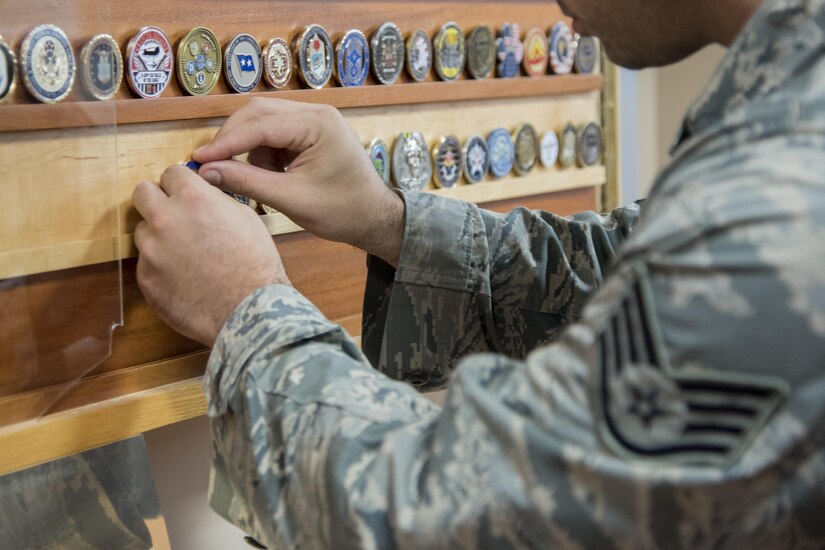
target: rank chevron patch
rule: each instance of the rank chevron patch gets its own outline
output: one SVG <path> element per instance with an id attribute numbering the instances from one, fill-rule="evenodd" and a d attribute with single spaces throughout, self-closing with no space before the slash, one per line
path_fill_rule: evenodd
<path id="1" fill-rule="evenodd" d="M 674 369 L 670 364 L 658 322 L 647 272 L 644 266 L 634 266 L 624 273 L 626 291 L 596 340 L 600 358 L 599 377 L 593 401 L 597 409 L 595 417 L 601 441 L 616 454 L 638 460 L 701 466 L 722 466 L 729 463 L 739 455 L 784 399 L 788 391 L 786 384 L 778 378 L 702 369 Z"/>

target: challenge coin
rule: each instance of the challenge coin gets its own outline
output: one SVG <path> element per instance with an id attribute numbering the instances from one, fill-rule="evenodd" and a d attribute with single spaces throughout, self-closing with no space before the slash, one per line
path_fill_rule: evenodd
<path id="1" fill-rule="evenodd" d="M 16 85 L 16 56 L 10 46 L 0 36 L 0 103 L 4 102 L 10 97 L 14 90 Z"/>
<path id="2" fill-rule="evenodd" d="M 603 137 L 601 127 L 595 123 L 589 123 L 580 132 L 578 138 L 578 161 L 580 166 L 592 166 L 597 164 L 601 158 L 603 150 Z"/>
<path id="3" fill-rule="evenodd" d="M 528 174 L 535 166 L 538 158 L 539 148 L 539 140 L 538 135 L 534 127 L 530 124 L 521 124 L 514 133 L 515 161 L 514 165 L 517 174 L 522 176 Z"/>
<path id="4" fill-rule="evenodd" d="M 581 36 L 576 39 L 576 44 L 574 60 L 574 67 L 576 71 L 581 74 L 590 74 L 594 73 L 598 64 L 599 54 L 599 48 L 597 40 L 591 36 Z"/>
<path id="5" fill-rule="evenodd" d="M 482 136 L 475 135 L 468 138 L 463 149 L 464 171 L 464 176 L 468 183 L 473 184 L 479 183 L 485 179 L 490 169 L 490 160 L 487 142 Z"/>
<path id="6" fill-rule="evenodd" d="M 401 133 L 396 140 L 393 151 L 392 167 L 393 181 L 397 188 L 410 191 L 420 190 L 426 187 L 432 179 L 432 164 L 423 135 L 417 132 L 412 133 Z"/>
<path id="7" fill-rule="evenodd" d="M 336 60 L 336 78 L 340 85 L 347 87 L 364 85 L 369 71 L 370 59 L 369 46 L 365 37 L 359 30 L 350 30 L 338 41 Z"/>
<path id="8" fill-rule="evenodd" d="M 568 124 L 564 129 L 561 135 L 559 155 L 559 162 L 562 167 L 567 168 L 572 166 L 576 163 L 577 157 L 577 132 L 575 128 L 572 124 Z"/>
<path id="9" fill-rule="evenodd" d="M 466 50 L 465 37 L 459 26 L 453 22 L 443 25 L 433 41 L 434 45 L 435 69 L 440 78 L 447 81 L 456 80 L 461 74 L 464 68 L 466 59 Z"/>
<path id="10" fill-rule="evenodd" d="M 216 37 L 209 29 L 202 27 L 195 27 L 179 41 L 177 52 L 177 76 L 182 88 L 191 95 L 206 95 L 212 91 L 220 78 L 223 63 L 220 46 Z"/>
<path id="11" fill-rule="evenodd" d="M 289 46 L 285 40 L 281 38 L 276 38 L 269 41 L 263 56 L 264 75 L 267 81 L 272 87 L 281 88 L 285 86 L 290 80 L 293 70 L 292 58 Z"/>
<path id="12" fill-rule="evenodd" d="M 112 36 L 105 34 L 94 36 L 83 48 L 80 57 L 80 79 L 85 90 L 94 98 L 100 100 L 109 100 L 113 98 L 120 86 L 123 76 L 123 61 L 118 45 Z"/>
<path id="13" fill-rule="evenodd" d="M 572 33 L 570 29 L 566 23 L 559 21 L 552 27 L 549 39 L 549 47 L 550 65 L 553 73 L 557 75 L 569 74 L 572 70 L 574 64 L 575 52 L 575 46 Z"/>
<path id="14" fill-rule="evenodd" d="M 460 142 L 453 136 L 442 136 L 432 150 L 434 169 L 434 180 L 436 187 L 443 188 L 452 188 L 460 182 L 463 170 L 462 150 Z"/>
<path id="15" fill-rule="evenodd" d="M 387 22 L 381 25 L 372 35 L 371 41 L 373 73 L 378 81 L 383 84 L 392 84 L 398 79 L 405 65 L 405 43 L 400 30 L 394 23 Z"/>
<path id="16" fill-rule="evenodd" d="M 297 40 L 296 50 L 298 59 L 299 74 L 307 86 L 316 89 L 322 89 L 329 81 L 333 72 L 333 65 L 332 61 L 333 51 L 332 43 L 325 29 L 319 25 L 313 24 L 306 27 Z"/>
<path id="17" fill-rule="evenodd" d="M 55 25 L 40 25 L 32 30 L 22 42 L 21 51 L 21 69 L 24 85 L 33 97 L 44 103 L 56 103 L 66 98 L 72 90 L 76 70 L 74 54 L 70 43 L 65 33 Z"/>
<path id="18" fill-rule="evenodd" d="M 227 46 L 224 59 L 224 75 L 230 89 L 240 93 L 247 93 L 255 89 L 260 81 L 263 73 L 262 52 L 257 40 L 249 34 L 238 34 Z"/>
<path id="19" fill-rule="evenodd" d="M 377 138 L 372 140 L 366 149 L 372 163 L 384 183 L 389 185 L 390 181 L 390 164 L 388 154 L 388 149 L 386 143 L 381 139 Z"/>
<path id="20" fill-rule="evenodd" d="M 532 28 L 527 33 L 524 40 L 524 54 L 523 65 L 526 73 L 531 76 L 542 76 L 547 72 L 548 60 L 548 49 L 547 38 L 541 28 Z"/>
<path id="21" fill-rule="evenodd" d="M 554 166 L 558 160 L 559 152 L 559 140 L 555 131 L 551 130 L 545 132 L 540 141 L 540 159 L 543 165 L 544 166 L 549 168 Z"/>
<path id="22" fill-rule="evenodd" d="M 127 82 L 134 93 L 143 98 L 155 98 L 160 96 L 169 84 L 174 62 L 171 43 L 165 33 L 158 27 L 149 26 L 141 28 L 136 35 L 132 38 L 127 46 L 126 69 Z"/>
<path id="23" fill-rule="evenodd" d="M 424 80 L 431 70 L 433 62 L 433 51 L 429 36 L 424 30 L 419 29 L 412 33 L 407 41 L 406 50 L 406 64 L 408 73 L 414 80 L 419 82 Z"/>
<path id="24" fill-rule="evenodd" d="M 473 78 L 478 79 L 488 78 L 491 74 L 494 68 L 496 59 L 496 43 L 493 31 L 489 26 L 483 25 L 474 28 L 467 37 L 466 42 L 468 71 Z"/>
<path id="25" fill-rule="evenodd" d="M 515 157 L 515 151 L 512 137 L 506 129 L 499 128 L 492 131 L 487 138 L 487 142 L 490 159 L 490 173 L 496 178 L 501 178 L 506 176 L 512 171 Z"/>
<path id="26" fill-rule="evenodd" d="M 519 74 L 519 67 L 522 62 L 524 54 L 523 47 L 520 37 L 520 27 L 516 24 L 505 23 L 502 28 L 501 35 L 497 38 L 496 43 L 497 57 L 498 61 L 497 70 L 498 76 L 502 78 L 516 78 Z"/>

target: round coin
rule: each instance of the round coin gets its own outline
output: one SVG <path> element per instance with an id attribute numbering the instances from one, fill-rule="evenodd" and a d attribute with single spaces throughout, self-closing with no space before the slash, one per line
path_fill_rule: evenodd
<path id="1" fill-rule="evenodd" d="M 16 85 L 16 56 L 10 46 L 0 36 L 0 103 L 6 101 L 12 94 Z"/>
<path id="2" fill-rule="evenodd" d="M 492 74 L 496 59 L 496 46 L 495 37 L 492 30 L 489 26 L 483 25 L 473 29 L 467 37 L 466 43 L 467 53 L 467 62 L 468 70 L 471 76 L 476 79 L 482 79 L 487 78 Z"/>
<path id="3" fill-rule="evenodd" d="M 333 72 L 333 65 L 332 61 L 333 51 L 332 43 L 325 29 L 319 25 L 313 24 L 306 27 L 303 32 L 298 38 L 295 50 L 298 57 L 299 74 L 307 86 L 316 89 L 322 89 L 329 81 Z"/>
<path id="4" fill-rule="evenodd" d="M 32 96 L 44 103 L 56 103 L 66 98 L 72 90 L 76 69 L 74 55 L 71 44 L 63 31 L 54 25 L 41 25 L 32 30 L 22 42 L 21 51 L 21 70 L 25 86 Z"/>
<path id="5" fill-rule="evenodd" d="M 577 157 L 580 166 L 592 166 L 597 164 L 601 157 L 603 150 L 603 139 L 601 127 L 596 123 L 588 123 L 581 131 L 578 136 L 578 148 Z"/>
<path id="6" fill-rule="evenodd" d="M 123 75 L 123 61 L 118 45 L 112 36 L 105 34 L 94 36 L 81 50 L 79 72 L 84 89 L 94 98 L 100 100 L 110 100 L 114 97 L 122 81 Z"/>
<path id="7" fill-rule="evenodd" d="M 195 27 L 179 41 L 177 52 L 177 76 L 183 90 L 192 95 L 206 95 L 212 91 L 220 78 L 223 63 L 220 46 L 216 37 L 212 31 L 203 27 Z"/>
<path id="8" fill-rule="evenodd" d="M 537 161 L 539 150 L 539 140 L 538 135 L 534 127 L 530 124 L 523 124 L 516 129 L 513 135 L 515 151 L 515 169 L 518 175 L 526 175 L 534 168 Z"/>
<path id="9" fill-rule="evenodd" d="M 450 23 L 444 24 L 434 39 L 434 48 L 435 66 L 436 72 L 442 80 L 450 81 L 455 80 L 460 76 L 465 66 L 466 54 L 466 47 L 464 34 L 456 23 Z"/>
<path id="10" fill-rule="evenodd" d="M 479 135 L 474 135 L 467 139 L 463 150 L 464 172 L 465 179 L 472 184 L 479 183 L 485 179 L 490 169 L 490 158 L 487 141 Z"/>
<path id="11" fill-rule="evenodd" d="M 577 157 L 577 133 L 575 128 L 572 124 L 568 124 L 563 130 L 560 141 L 559 162 L 563 168 L 567 168 L 572 166 L 576 163 Z"/>
<path id="12" fill-rule="evenodd" d="M 339 41 L 337 47 L 336 78 L 340 85 L 346 87 L 363 85 L 369 72 L 370 58 L 369 46 L 365 37 L 360 30 L 349 30 Z"/>
<path id="13" fill-rule="evenodd" d="M 248 93 L 255 89 L 260 81 L 263 73 L 262 51 L 256 39 L 248 34 L 238 34 L 227 46 L 224 59 L 224 74 L 228 85 L 230 89 L 240 93 Z"/>
<path id="14" fill-rule="evenodd" d="M 598 64 L 599 54 L 599 49 L 597 40 L 591 36 L 581 36 L 576 39 L 576 44 L 574 60 L 574 67 L 577 72 L 583 74 L 590 74 L 594 73 Z"/>
<path id="15" fill-rule="evenodd" d="M 548 49 L 547 38 L 542 29 L 538 28 L 531 28 L 526 34 L 524 41 L 524 54 L 523 65 L 526 73 L 531 76 L 542 76 L 547 72 L 548 60 Z"/>
<path id="16" fill-rule="evenodd" d="M 432 178 L 432 164 L 423 135 L 416 132 L 414 133 L 401 133 L 396 140 L 393 151 L 392 167 L 393 181 L 397 188 L 410 191 L 420 190 L 426 187 Z"/>
<path id="17" fill-rule="evenodd" d="M 498 62 L 497 69 L 498 76 L 502 78 L 516 78 L 519 74 L 519 67 L 522 62 L 524 54 L 523 45 L 520 39 L 520 27 L 516 24 L 505 23 L 502 28 L 500 36 L 496 39 L 496 49 Z"/>
<path id="18" fill-rule="evenodd" d="M 411 77 L 416 81 L 423 81 L 429 73 L 432 67 L 433 61 L 433 56 L 432 45 L 426 31 L 419 29 L 412 33 L 407 41 L 406 50 L 407 70 Z"/>
<path id="19" fill-rule="evenodd" d="M 386 144 L 382 139 L 376 138 L 370 142 L 366 149 L 372 163 L 385 185 L 390 183 L 390 164 L 388 154 L 388 149 Z"/>
<path id="20" fill-rule="evenodd" d="M 134 93 L 143 98 L 152 98 L 159 97 L 167 87 L 171 79 L 172 68 L 174 63 L 171 43 L 166 35 L 159 27 L 142 27 L 130 41 L 126 49 L 126 71 L 127 81 Z"/>
<path id="21" fill-rule="evenodd" d="M 276 38 L 269 41 L 263 57 L 264 73 L 266 80 L 272 87 L 281 88 L 285 86 L 289 81 L 291 77 L 293 69 L 292 56 L 287 42 L 281 38 Z"/>
<path id="22" fill-rule="evenodd" d="M 373 33 L 371 40 L 373 74 L 381 84 L 392 84 L 398 79 L 405 65 L 405 43 L 400 30 L 394 23 L 387 22 L 383 24 Z"/>
<path id="23" fill-rule="evenodd" d="M 575 52 L 575 44 L 573 38 L 572 32 L 566 23 L 559 21 L 552 27 L 549 39 L 549 45 L 550 65 L 553 73 L 558 75 L 569 74 L 572 70 L 574 64 Z"/>
<path id="24" fill-rule="evenodd" d="M 487 138 L 487 142 L 490 160 L 490 173 L 496 178 L 501 178 L 506 176 L 512 171 L 515 158 L 515 151 L 512 137 L 506 129 L 499 128 L 492 131 Z"/>
<path id="25" fill-rule="evenodd" d="M 558 136 L 555 131 L 549 130 L 542 136 L 540 144 L 540 159 L 543 165 L 549 168 L 555 165 L 559 156 L 559 141 Z"/>
<path id="26" fill-rule="evenodd" d="M 434 180 L 436 187 L 443 188 L 452 188 L 460 182 L 463 170 L 462 151 L 461 145 L 458 139 L 453 136 L 442 136 L 433 148 L 432 152 L 434 168 Z"/>

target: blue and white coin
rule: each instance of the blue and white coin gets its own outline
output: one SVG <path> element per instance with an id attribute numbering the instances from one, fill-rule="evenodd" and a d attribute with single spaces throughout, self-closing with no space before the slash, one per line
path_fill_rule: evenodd
<path id="1" fill-rule="evenodd" d="M 515 149 L 511 134 L 505 128 L 499 128 L 492 131 L 487 138 L 487 142 L 490 158 L 490 171 L 495 178 L 501 178 L 506 176 L 512 171 L 515 159 Z"/>
<path id="2" fill-rule="evenodd" d="M 14 90 L 16 83 L 16 58 L 14 52 L 8 44 L 0 36 L 0 104 L 8 99 Z"/>
<path id="3" fill-rule="evenodd" d="M 543 165 L 548 168 L 555 166 L 559 156 L 559 141 L 558 136 L 555 131 L 549 130 L 542 136 L 540 146 L 540 159 Z"/>
<path id="4" fill-rule="evenodd" d="M 260 81 L 263 73 L 262 51 L 256 39 L 248 34 L 238 34 L 228 45 L 225 52 L 225 63 L 224 76 L 231 90 L 241 93 L 248 93 L 255 89 Z"/>
<path id="5" fill-rule="evenodd" d="M 368 75 L 370 66 L 370 48 L 366 38 L 360 30 L 350 30 L 338 41 L 336 60 L 336 79 L 341 86 L 347 87 L 363 85 Z"/>
<path id="6" fill-rule="evenodd" d="M 56 26 L 47 24 L 36 27 L 22 42 L 21 51 L 21 65 L 24 84 L 33 97 L 44 103 L 56 103 L 66 98 L 71 92 L 75 77 L 76 69 L 75 59 L 71 44 L 63 31 Z"/>
<path id="7" fill-rule="evenodd" d="M 475 184 L 484 180 L 489 172 L 490 168 L 490 158 L 487 141 L 481 136 L 475 135 L 467 139 L 463 150 L 464 166 L 464 178 L 471 184 Z"/>
<path id="8" fill-rule="evenodd" d="M 306 27 L 297 40 L 295 49 L 298 59 L 299 73 L 307 86 L 316 89 L 323 88 L 329 81 L 333 72 L 333 47 L 328 34 L 324 28 L 317 24 L 313 24 Z"/>

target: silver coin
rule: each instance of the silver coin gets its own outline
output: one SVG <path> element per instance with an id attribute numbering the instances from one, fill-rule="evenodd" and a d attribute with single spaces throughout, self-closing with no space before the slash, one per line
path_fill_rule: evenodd
<path id="1" fill-rule="evenodd" d="M 433 51 L 429 36 L 426 31 L 418 29 L 407 39 L 406 61 L 407 71 L 415 81 L 423 81 L 429 73 L 432 67 L 433 61 Z"/>
<path id="2" fill-rule="evenodd" d="M 535 166 L 539 153 L 539 139 L 535 128 L 530 124 L 523 124 L 516 129 L 513 136 L 515 151 L 515 169 L 517 174 L 522 176 L 528 174 Z"/>
<path id="3" fill-rule="evenodd" d="M 542 137 L 540 147 L 540 160 L 545 167 L 553 167 L 558 160 L 559 154 L 559 138 L 555 131 L 549 129 Z"/>
<path id="4" fill-rule="evenodd" d="M 401 133 L 396 140 L 393 151 L 392 167 L 393 181 L 396 187 L 403 190 L 420 190 L 427 186 L 432 178 L 433 169 L 432 164 L 423 135 L 417 132 L 412 133 Z"/>
<path id="5" fill-rule="evenodd" d="M 373 72 L 377 80 L 383 84 L 393 84 L 398 78 L 405 66 L 405 43 L 400 30 L 396 24 L 387 22 L 381 25 L 371 37 L 372 63 Z"/>
<path id="6" fill-rule="evenodd" d="M 578 138 L 578 151 L 577 155 L 578 161 L 581 166 L 592 166 L 597 164 L 601 157 L 603 150 L 603 140 L 601 127 L 595 123 L 589 123 L 580 132 Z"/>
<path id="7" fill-rule="evenodd" d="M 442 136 L 434 147 L 432 152 L 434 167 L 434 181 L 437 187 L 442 188 L 451 188 L 457 185 L 460 181 L 463 169 L 462 150 L 459 140 L 453 136 Z"/>
<path id="8" fill-rule="evenodd" d="M 478 135 L 474 135 L 467 139 L 463 150 L 464 170 L 465 179 L 472 184 L 478 183 L 484 180 L 489 172 L 490 168 L 490 157 L 487 142 L 484 138 Z"/>
<path id="9" fill-rule="evenodd" d="M 574 63 L 575 71 L 581 74 L 590 74 L 594 73 L 598 64 L 599 54 L 599 49 L 598 42 L 594 37 L 588 36 L 577 36 Z"/>
<path id="10" fill-rule="evenodd" d="M 560 165 L 565 168 L 571 167 L 576 163 L 577 157 L 577 133 L 576 129 L 572 124 L 568 124 L 564 129 L 562 133 L 560 142 L 559 161 Z"/>

